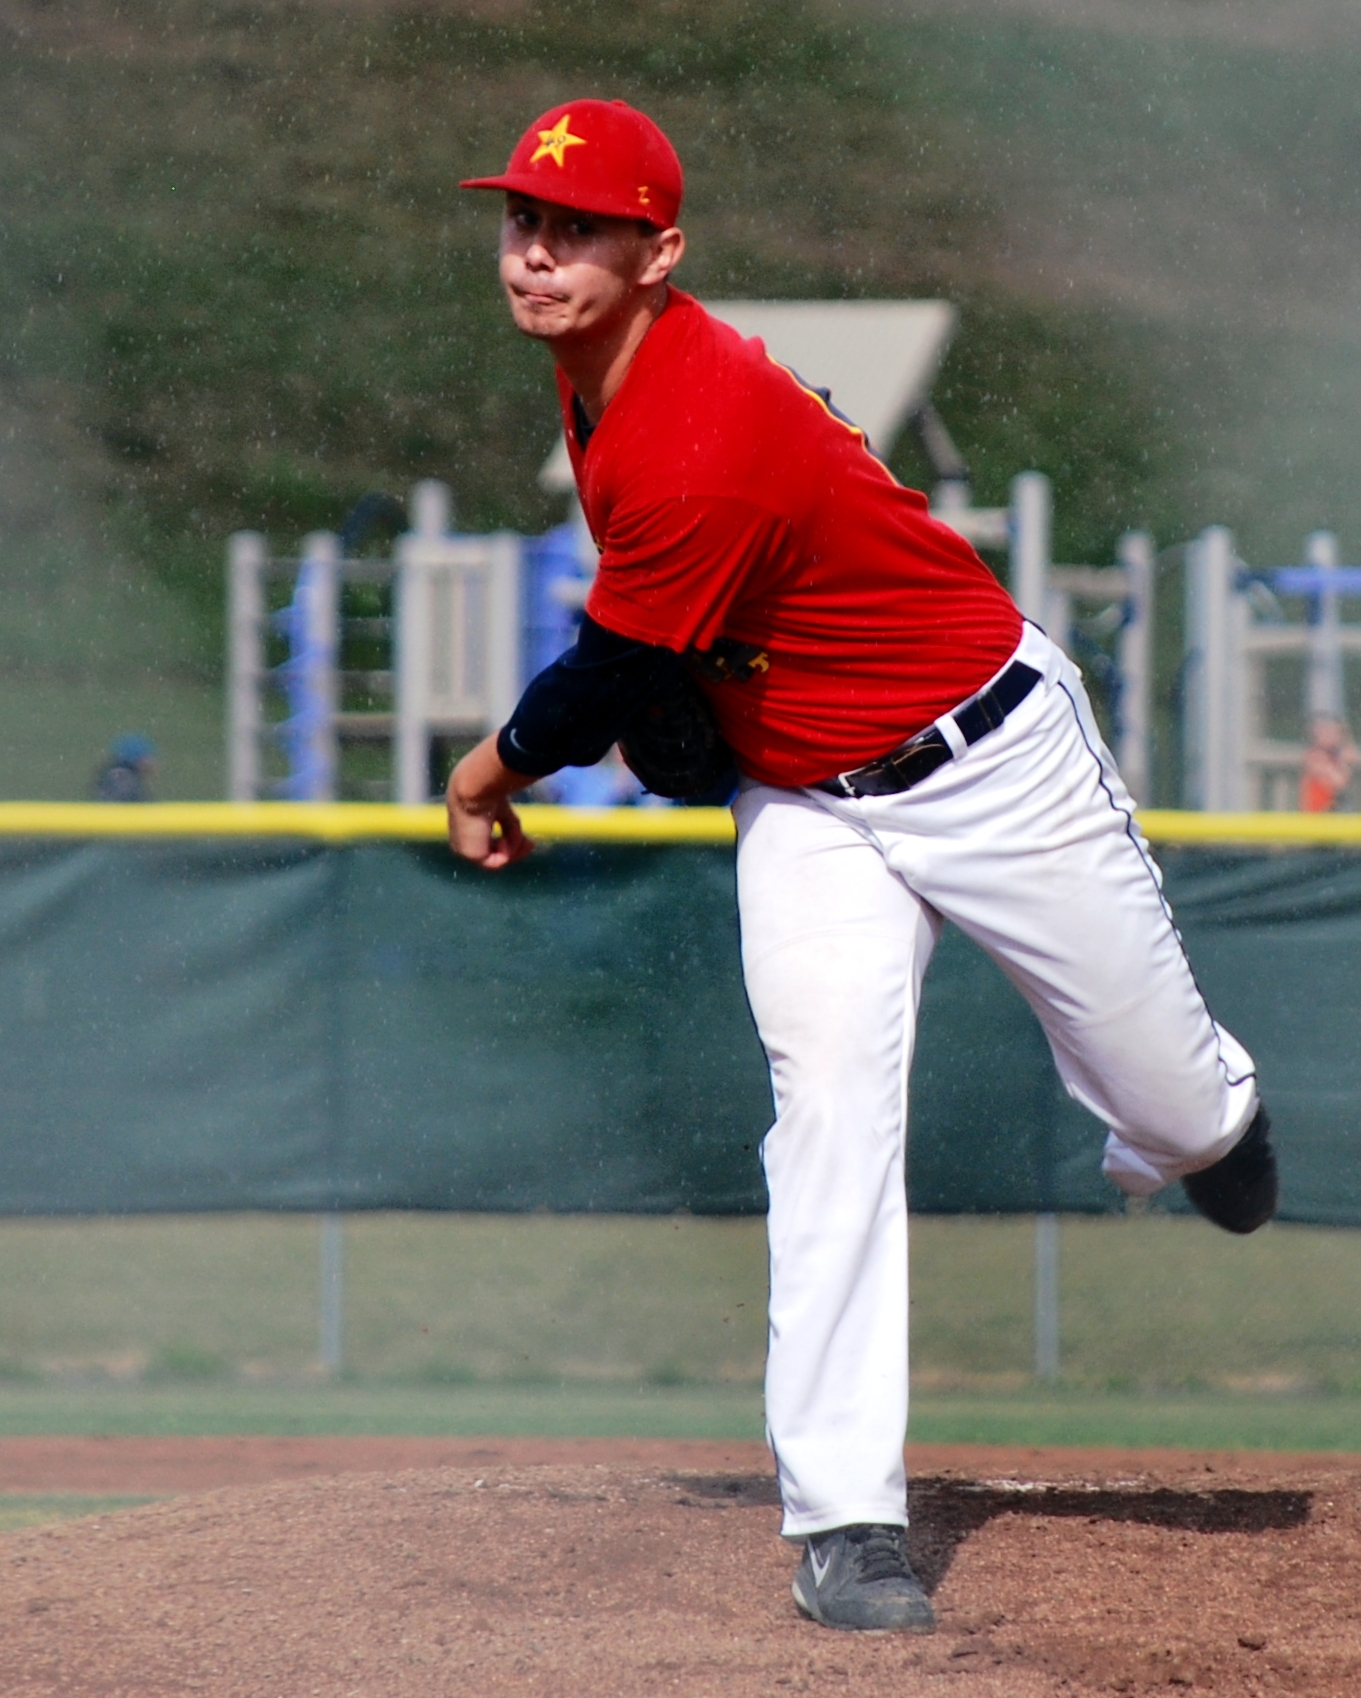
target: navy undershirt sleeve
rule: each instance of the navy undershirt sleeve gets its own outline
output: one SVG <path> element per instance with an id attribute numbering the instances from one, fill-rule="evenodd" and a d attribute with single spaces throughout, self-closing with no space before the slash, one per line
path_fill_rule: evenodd
<path id="1" fill-rule="evenodd" d="M 592 766 L 606 754 L 637 710 L 686 664 L 680 655 L 669 649 L 624 638 L 585 615 L 575 644 L 531 681 L 497 740 L 497 753 L 507 768 L 531 777 L 542 777 L 564 766 Z"/>

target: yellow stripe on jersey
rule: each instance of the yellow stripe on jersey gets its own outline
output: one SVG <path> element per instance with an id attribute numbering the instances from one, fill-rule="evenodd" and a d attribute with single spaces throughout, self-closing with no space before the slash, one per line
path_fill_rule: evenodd
<path id="1" fill-rule="evenodd" d="M 774 358 L 767 350 L 766 356 L 770 363 L 790 377 L 800 390 L 814 400 L 828 416 L 852 433 L 869 456 L 887 475 L 892 482 L 898 482 L 883 459 L 874 448 L 864 429 L 839 410 L 832 401 L 830 389 L 818 389 L 802 378 L 797 371 Z"/>

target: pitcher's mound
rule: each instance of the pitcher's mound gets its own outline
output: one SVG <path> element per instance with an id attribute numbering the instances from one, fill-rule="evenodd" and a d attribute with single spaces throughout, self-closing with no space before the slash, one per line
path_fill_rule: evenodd
<path id="1" fill-rule="evenodd" d="M 40 1694 L 238 1698 L 424 1698 L 542 1693 L 564 1698 L 661 1693 L 766 1698 L 792 1693 L 999 1698 L 1185 1690 L 1355 1698 L 1361 1686 L 1361 1477 L 1349 1464 L 1299 1459 L 1221 1461 L 1170 1458 L 1154 1471 L 1034 1452 L 1009 1473 L 945 1467 L 940 1456 L 915 1484 L 913 1543 L 942 1624 L 934 1638 L 831 1633 L 798 1617 L 788 1591 L 797 1552 L 779 1541 L 774 1486 L 765 1470 L 712 1472 L 627 1461 L 436 1467 L 227 1488 L 86 1521 L 9 1535 L 0 1541 L 0 1687 L 9 1698 Z"/>

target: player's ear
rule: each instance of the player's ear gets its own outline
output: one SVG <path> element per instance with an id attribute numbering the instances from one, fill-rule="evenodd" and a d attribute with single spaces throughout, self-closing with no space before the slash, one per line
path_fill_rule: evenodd
<path id="1" fill-rule="evenodd" d="M 651 239 L 651 251 L 639 280 L 639 285 L 646 287 L 665 281 L 679 263 L 685 251 L 686 242 L 682 231 L 674 226 L 657 232 Z"/>

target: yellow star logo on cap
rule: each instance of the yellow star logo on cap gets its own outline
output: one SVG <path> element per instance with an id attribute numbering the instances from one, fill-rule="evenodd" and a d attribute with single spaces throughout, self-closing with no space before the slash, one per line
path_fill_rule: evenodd
<path id="1" fill-rule="evenodd" d="M 569 146 L 585 145 L 585 139 L 570 132 L 571 113 L 565 113 L 552 128 L 538 131 L 540 145 L 530 158 L 531 165 L 546 156 L 551 156 L 560 168 L 564 166 L 564 153 Z"/>

